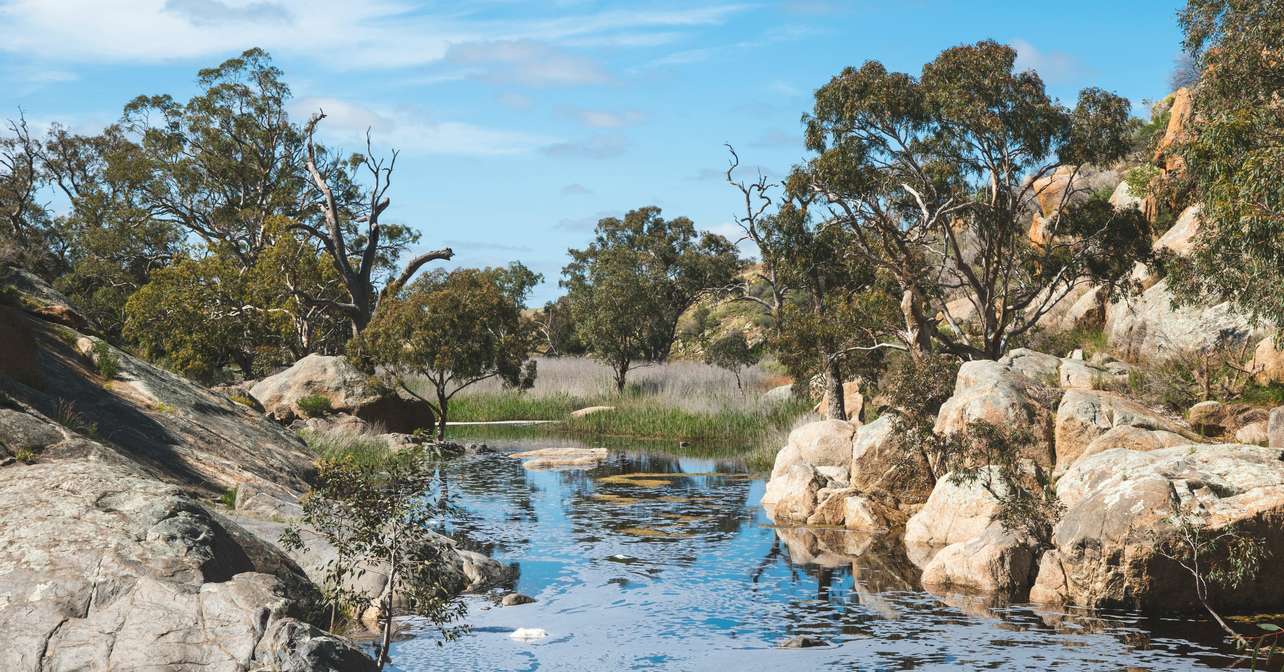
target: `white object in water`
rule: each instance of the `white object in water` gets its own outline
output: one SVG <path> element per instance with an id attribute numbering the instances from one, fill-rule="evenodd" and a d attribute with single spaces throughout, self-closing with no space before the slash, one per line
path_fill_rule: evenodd
<path id="1" fill-rule="evenodd" d="M 519 628 L 510 633 L 511 638 L 519 640 L 526 640 L 541 639 L 547 637 L 548 633 L 544 629 L 536 628 Z"/>

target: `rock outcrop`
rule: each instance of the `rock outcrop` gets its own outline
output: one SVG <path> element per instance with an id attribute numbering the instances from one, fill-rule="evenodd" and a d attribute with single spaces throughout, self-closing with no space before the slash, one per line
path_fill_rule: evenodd
<path id="1" fill-rule="evenodd" d="M 431 408 L 421 400 L 407 398 L 372 383 L 370 377 L 352 365 L 345 357 L 310 354 L 299 360 L 289 368 L 259 381 L 250 388 L 250 393 L 274 419 L 286 423 L 306 415 L 299 406 L 300 400 L 309 397 L 325 397 L 332 412 L 350 414 L 370 423 L 380 425 L 388 432 L 410 433 L 418 429 L 432 428 L 434 418 Z"/>
<path id="2" fill-rule="evenodd" d="M 1190 443 L 1197 438 L 1189 429 L 1178 422 L 1161 416 L 1143 405 L 1110 392 L 1071 389 L 1065 393 L 1057 409 L 1054 432 L 1056 456 L 1054 475 L 1062 474 L 1081 458 L 1115 448 L 1124 448 L 1143 451 Z"/>
<path id="3" fill-rule="evenodd" d="M 1198 608 L 1190 573 L 1157 552 L 1159 543 L 1177 533 L 1173 517 L 1179 513 L 1193 517 L 1209 536 L 1231 528 L 1260 539 L 1271 558 L 1284 552 L 1284 465 L 1279 450 L 1226 443 L 1222 445 L 1184 445 L 1144 452 L 1118 448 L 1079 459 L 1058 481 L 1056 491 L 1066 510 L 1053 532 L 1054 549 L 1043 554 L 1030 599 L 1037 602 L 1078 605 L 1091 608 L 1122 607 L 1147 610 Z M 1266 570 L 1237 589 L 1214 591 L 1213 603 L 1224 609 L 1247 610 L 1278 607 L 1284 600 L 1284 585 Z"/>
<path id="4" fill-rule="evenodd" d="M 0 574 L 0 666 L 12 671 L 154 669 L 240 672 L 303 647 L 317 656 L 360 661 L 347 653 L 350 647 L 337 638 L 321 641 L 304 628 L 292 626 L 316 604 L 317 594 L 299 568 L 279 553 L 204 508 L 174 486 L 166 485 L 129 466 L 81 459 L 0 468 Z M 368 669 L 355 664 L 341 669 Z"/>
<path id="5" fill-rule="evenodd" d="M 970 423 L 980 421 L 1011 430 L 1027 432 L 1034 440 L 1026 447 L 1023 456 L 1049 467 L 1055 462 L 1050 438 L 1052 423 L 1051 407 L 1059 393 L 1056 386 L 1061 365 L 1060 358 L 1024 349 L 1017 349 L 997 361 L 981 360 L 966 362 L 960 368 L 953 395 L 940 407 L 934 429 L 937 434 L 948 435 L 965 431 Z"/>
<path id="6" fill-rule="evenodd" d="M 1227 303 L 1209 307 L 1173 307 L 1173 298 L 1166 280 L 1161 280 L 1140 294 L 1130 299 L 1116 301 L 1107 309 L 1105 331 L 1111 347 L 1129 360 L 1160 358 L 1182 351 L 1206 349 L 1217 345 L 1244 343 L 1261 336 L 1261 329 L 1254 326 L 1248 318 L 1238 313 Z"/>

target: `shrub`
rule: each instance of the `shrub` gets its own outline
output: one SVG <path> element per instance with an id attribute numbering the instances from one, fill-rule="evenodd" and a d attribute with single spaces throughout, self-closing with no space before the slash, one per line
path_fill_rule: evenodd
<path id="1" fill-rule="evenodd" d="M 1193 404 L 1208 400 L 1226 401 L 1240 399 L 1252 389 L 1252 371 L 1242 364 L 1248 359 L 1248 344 L 1238 346 L 1220 344 L 1209 348 L 1180 352 L 1159 361 L 1137 364 L 1130 370 L 1127 385 L 1130 394 L 1150 404 L 1161 405 L 1182 413 Z M 1254 392 L 1267 398 L 1271 392 Z"/>
<path id="2" fill-rule="evenodd" d="M 231 395 L 228 398 L 235 403 L 252 408 L 255 406 L 255 400 L 248 396 L 241 394 Z"/>
<path id="3" fill-rule="evenodd" d="M 219 500 L 221 504 L 230 509 L 234 509 L 237 496 L 237 488 L 234 487 L 223 492 Z"/>
<path id="4" fill-rule="evenodd" d="M 28 464 L 34 462 L 36 455 L 31 449 L 23 448 L 18 450 L 14 453 L 14 457 L 17 461 Z"/>
<path id="5" fill-rule="evenodd" d="M 316 394 L 301 397 L 296 403 L 300 411 L 307 417 L 320 417 L 328 414 L 332 412 L 332 407 L 330 399 L 324 395 Z"/>
<path id="6" fill-rule="evenodd" d="M 95 364 L 100 375 L 107 380 L 113 380 L 120 371 L 120 360 L 113 352 L 110 345 L 104 341 L 97 341 L 94 346 L 93 351 L 93 356 Z"/>

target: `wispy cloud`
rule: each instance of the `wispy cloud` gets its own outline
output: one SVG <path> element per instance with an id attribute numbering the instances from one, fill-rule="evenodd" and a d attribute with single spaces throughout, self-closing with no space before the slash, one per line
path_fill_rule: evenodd
<path id="1" fill-rule="evenodd" d="M 1041 51 L 1024 39 L 1013 39 L 1010 43 L 1017 53 L 1015 67 L 1018 71 L 1035 70 L 1045 82 L 1054 84 L 1071 82 L 1084 74 L 1084 65 L 1069 53 L 1055 51 Z"/>
<path id="2" fill-rule="evenodd" d="M 28 59 L 64 62 L 152 62 L 220 56 L 254 45 L 311 59 L 337 69 L 388 69 L 441 63 L 453 49 L 457 58 L 485 66 L 488 74 L 547 83 L 601 79 L 602 72 L 557 49 L 592 44 L 601 46 L 656 43 L 674 38 L 669 33 L 721 23 L 748 6 L 737 4 L 651 9 L 558 10 L 555 16 L 509 19 L 482 18 L 477 12 L 438 9 L 435 5 L 402 0 L 76 0 L 10 0 L 0 5 L 0 49 Z M 479 50 L 487 43 L 499 51 L 487 55 Z M 521 62 L 527 55 L 538 59 L 533 63 Z"/>
<path id="3" fill-rule="evenodd" d="M 534 103 L 532 98 L 523 94 L 515 92 L 505 92 L 497 95 L 497 101 L 502 105 L 510 109 L 517 110 L 528 110 L 533 107 Z"/>
<path id="4" fill-rule="evenodd" d="M 741 164 L 733 173 L 733 179 L 755 181 L 759 176 L 766 177 L 769 181 L 775 175 L 774 171 L 764 166 L 758 165 L 749 165 Z M 686 178 L 690 181 L 726 181 L 726 167 L 702 169 L 695 174 Z"/>
<path id="5" fill-rule="evenodd" d="M 782 129 L 773 127 L 765 130 L 761 135 L 749 143 L 750 147 L 766 148 L 781 147 L 794 147 L 801 148 L 803 144 L 801 133 L 791 133 Z"/>
<path id="6" fill-rule="evenodd" d="M 541 148 L 541 152 L 548 156 L 563 158 L 608 159 L 617 157 L 625 153 L 629 146 L 627 140 L 616 134 L 598 134 L 582 140 L 552 143 Z"/>
<path id="7" fill-rule="evenodd" d="M 585 126 L 592 128 L 606 129 L 619 128 L 636 124 L 640 122 L 645 118 L 644 114 L 636 110 L 611 111 L 579 108 L 563 108 L 562 114 L 574 119 Z"/>
<path id="8" fill-rule="evenodd" d="M 476 68 L 481 77 L 499 83 L 533 86 L 557 86 L 599 84 L 609 81 L 609 77 L 603 68 L 593 60 L 570 54 L 545 44 L 529 40 L 472 42 L 451 45 L 446 52 L 445 61 L 452 64 Z"/>
<path id="9" fill-rule="evenodd" d="M 590 195 L 594 193 L 590 188 L 578 183 L 573 183 L 563 186 L 560 190 L 560 194 L 563 196 L 581 196 Z"/>
<path id="10" fill-rule="evenodd" d="M 590 216 L 570 218 L 564 218 L 558 221 L 553 227 L 555 230 L 577 232 L 592 231 L 601 219 L 616 217 L 616 218 L 623 217 L 624 212 L 618 211 L 600 211 Z"/>
<path id="11" fill-rule="evenodd" d="M 301 119 L 318 110 L 324 110 L 328 117 L 318 131 L 328 140 L 348 147 L 364 146 L 366 130 L 370 130 L 373 141 L 381 146 L 399 149 L 408 153 L 466 156 L 494 156 L 526 154 L 557 141 L 552 138 L 515 131 L 483 127 L 471 123 L 433 119 L 422 109 L 402 107 L 391 108 L 373 107 L 338 98 L 301 98 L 292 103 L 291 114 Z"/>

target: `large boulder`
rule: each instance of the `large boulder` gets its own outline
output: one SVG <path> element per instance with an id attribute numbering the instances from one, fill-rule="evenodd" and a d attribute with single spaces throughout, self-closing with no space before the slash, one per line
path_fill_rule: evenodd
<path id="1" fill-rule="evenodd" d="M 1059 393 L 1056 384 L 1061 362 L 1059 358 L 1019 348 L 998 361 L 980 360 L 965 362 L 960 368 L 953 395 L 941 406 L 933 429 L 937 434 L 946 435 L 964 432 L 971 422 L 982 421 L 1004 429 L 1026 431 L 1035 439 L 1025 447 L 1023 456 L 1049 467 L 1054 463 L 1051 442 L 1051 407 Z"/>
<path id="2" fill-rule="evenodd" d="M 1161 280 L 1139 295 L 1112 303 L 1107 310 L 1105 329 L 1108 342 L 1120 356 L 1130 360 L 1160 358 L 1184 351 L 1207 349 L 1222 344 L 1244 343 L 1255 337 L 1260 337 L 1261 329 L 1254 326 L 1247 317 L 1236 312 L 1229 303 L 1207 306 L 1174 308 L 1172 295 L 1166 280 Z"/>
<path id="3" fill-rule="evenodd" d="M 807 462 L 795 462 L 784 467 L 779 474 L 772 477 L 767 483 L 761 503 L 770 518 L 777 523 L 792 522 L 805 523 L 815 510 L 818 503 L 818 493 L 829 485 L 829 481 Z"/>
<path id="4" fill-rule="evenodd" d="M 0 669 L 18 672 L 49 670 L 99 670 L 150 669 L 244 672 L 301 643 L 298 637 L 280 632 L 266 643 L 263 636 L 281 620 L 304 615 L 320 596 L 293 563 L 230 523 L 215 516 L 181 492 L 128 467 L 88 461 L 68 460 L 0 468 L 0 573 Z"/>
<path id="5" fill-rule="evenodd" d="M 278 421 L 286 423 L 305 415 L 299 404 L 301 399 L 318 396 L 327 398 L 331 411 L 352 414 L 368 422 L 381 425 L 389 432 L 410 433 L 417 429 L 425 429 L 434 426 L 432 409 L 422 400 L 406 398 L 372 383 L 370 377 L 351 364 L 345 357 L 310 354 L 299 360 L 286 370 L 260 380 L 250 388 L 250 394 Z"/>
<path id="6" fill-rule="evenodd" d="M 828 419 L 802 425 L 790 433 L 787 444 L 797 449 L 800 459 L 813 466 L 823 466 L 848 468 L 852 458 L 852 438 L 858 426 L 846 421 Z"/>
<path id="7" fill-rule="evenodd" d="M 1284 449 L 1284 405 L 1273 409 L 1269 412 L 1268 429 L 1268 446 L 1277 449 Z"/>
<path id="8" fill-rule="evenodd" d="M 1270 334 L 1262 339 L 1256 347 L 1248 368 L 1254 374 L 1254 378 L 1257 383 L 1264 385 L 1272 383 L 1284 383 L 1284 349 L 1276 347 L 1276 334 Z"/>
<path id="9" fill-rule="evenodd" d="M 1234 444 L 1216 445 L 1185 445 L 1145 452 L 1116 449 L 1079 459 L 1057 482 L 1057 494 L 1066 510 L 1052 532 L 1055 549 L 1044 553 L 1030 599 L 1035 602 L 1077 605 L 1091 608 L 1120 607 L 1146 610 L 1198 608 L 1191 574 L 1156 551 L 1159 543 L 1178 533 L 1173 519 L 1177 511 L 1195 517 L 1207 537 L 1232 528 L 1261 540 L 1271 558 L 1284 553 L 1284 465 L 1278 450 Z M 1271 571 L 1264 571 L 1234 590 L 1214 590 L 1211 599 L 1216 607 L 1232 610 L 1278 609 L 1284 602 L 1284 586 Z M 1215 557 L 1204 557 L 1205 563 L 1223 561 Z"/>
<path id="10" fill-rule="evenodd" d="M 1181 87 L 1176 90 L 1163 102 L 1168 104 L 1168 110 L 1170 114 L 1169 121 L 1164 134 L 1157 145 L 1153 159 L 1154 163 L 1170 171 L 1183 169 L 1184 161 L 1180 153 L 1171 151 L 1172 147 L 1184 138 L 1186 130 L 1193 108 L 1193 98 L 1188 87 Z"/>
<path id="11" fill-rule="evenodd" d="M 1137 450 L 1150 450 L 1182 443 L 1189 443 L 1195 438 L 1188 428 L 1155 412 L 1136 402 L 1110 392 L 1073 389 L 1066 391 L 1057 409 L 1054 429 L 1056 460 L 1054 474 L 1059 475 L 1063 473 L 1084 456 L 1119 447 Z"/>
<path id="12" fill-rule="evenodd" d="M 1193 250 L 1195 238 L 1200 228 L 1202 208 L 1201 204 L 1196 203 L 1187 207 L 1179 216 L 1175 223 L 1153 244 L 1153 251 L 1158 252 L 1165 252 L 1182 256 L 1188 256 Z"/>
<path id="13" fill-rule="evenodd" d="M 1034 577 L 1037 546 L 1022 536 L 1005 530 L 997 518 L 999 503 L 984 485 L 992 481 L 997 489 L 1001 487 L 992 468 L 986 468 L 972 481 L 958 483 L 949 475 L 938 481 L 925 506 L 906 523 L 905 541 L 908 558 L 923 569 L 922 584 L 926 589 L 936 592 L 960 591 L 991 594 L 1007 599 L 1023 599 Z"/>
<path id="14" fill-rule="evenodd" d="M 923 508 L 908 520 L 905 530 L 905 542 L 911 559 L 920 565 L 941 548 L 973 539 L 981 534 L 993 521 L 998 508 L 998 502 L 985 487 L 981 478 L 962 483 L 956 482 L 952 475 L 947 475 L 937 481 Z"/>

